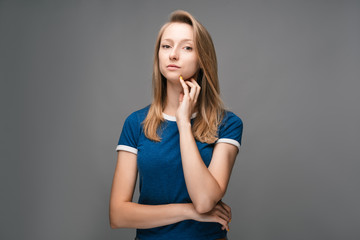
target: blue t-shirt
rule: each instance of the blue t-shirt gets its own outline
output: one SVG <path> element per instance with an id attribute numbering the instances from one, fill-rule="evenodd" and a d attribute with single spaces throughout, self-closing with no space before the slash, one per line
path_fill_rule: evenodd
<path id="1" fill-rule="evenodd" d="M 128 116 L 124 123 L 122 131 L 116 149 L 117 151 L 122 150 L 131 152 L 137 154 L 137 165 L 140 179 L 139 186 L 140 193 L 138 201 L 139 204 L 154 205 L 177 203 L 190 203 L 192 202 L 187 190 L 182 165 L 180 150 L 179 133 L 175 117 L 164 114 L 165 122 L 162 123 L 158 132 L 162 140 L 158 142 L 153 141 L 146 138 L 141 124 L 147 115 L 150 105 L 146 107 L 134 112 Z M 196 240 L 206 240 L 226 237 L 227 231 L 221 229 L 222 225 L 215 222 L 200 222 L 193 220 L 186 220 L 172 224 L 148 229 L 136 229 L 137 237 L 143 240 Z M 214 144 L 209 144 L 196 141 L 202 159 L 207 167 L 209 166 L 215 144 L 219 142 L 224 142 L 232 144 L 240 149 L 243 125 L 242 120 L 232 112 L 226 111 L 223 120 L 218 129 L 218 139 Z M 191 123 L 192 123 L 197 114 L 192 114 Z"/>

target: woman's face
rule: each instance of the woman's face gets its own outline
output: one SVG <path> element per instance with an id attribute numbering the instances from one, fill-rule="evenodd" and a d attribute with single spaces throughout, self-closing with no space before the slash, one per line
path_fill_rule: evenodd
<path id="1" fill-rule="evenodd" d="M 172 23 L 166 27 L 161 38 L 159 52 L 158 51 L 159 61 L 159 65 L 160 71 L 165 78 L 170 81 L 179 81 L 179 76 L 182 75 L 184 79 L 189 79 L 187 78 L 193 77 L 198 70 L 199 66 L 198 58 L 196 54 L 192 28 L 189 24 L 183 23 Z"/>

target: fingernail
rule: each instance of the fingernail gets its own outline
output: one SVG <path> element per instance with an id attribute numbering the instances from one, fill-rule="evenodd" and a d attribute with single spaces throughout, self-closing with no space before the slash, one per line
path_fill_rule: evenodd
<path id="1" fill-rule="evenodd" d="M 179 76 L 180 80 L 183 80 L 183 77 L 181 75 Z"/>

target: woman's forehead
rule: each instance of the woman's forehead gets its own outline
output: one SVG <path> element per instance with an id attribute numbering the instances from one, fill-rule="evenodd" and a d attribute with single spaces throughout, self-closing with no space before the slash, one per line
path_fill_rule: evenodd
<path id="1" fill-rule="evenodd" d="M 162 35 L 162 40 L 167 40 L 172 41 L 170 40 L 177 41 L 192 41 L 193 39 L 193 29 L 191 25 L 184 23 L 180 23 L 176 22 L 168 25 L 165 29 Z"/>

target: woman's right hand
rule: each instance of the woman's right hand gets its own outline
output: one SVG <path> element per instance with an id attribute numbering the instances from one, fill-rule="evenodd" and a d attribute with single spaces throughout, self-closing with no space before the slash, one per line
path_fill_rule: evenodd
<path id="1" fill-rule="evenodd" d="M 222 226 L 222 230 L 227 229 L 225 230 L 229 231 L 229 225 L 228 225 L 231 220 L 232 217 L 231 212 L 231 208 L 226 204 L 220 200 L 212 210 L 206 213 L 201 214 L 197 212 L 194 209 L 194 215 L 191 219 L 202 222 L 217 222 L 221 224 Z"/>

